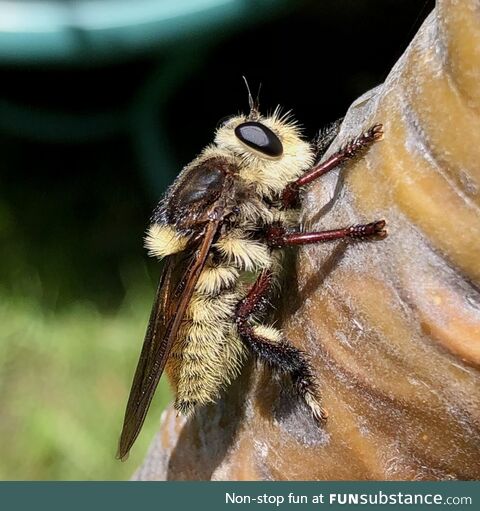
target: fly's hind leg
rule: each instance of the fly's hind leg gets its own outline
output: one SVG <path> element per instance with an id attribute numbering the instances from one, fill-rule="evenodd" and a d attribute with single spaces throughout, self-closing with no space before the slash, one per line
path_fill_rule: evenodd
<path id="1" fill-rule="evenodd" d="M 290 376 L 294 388 L 299 397 L 303 399 L 310 409 L 313 416 L 319 423 L 327 418 L 327 413 L 321 406 L 317 398 L 318 389 L 310 364 L 304 353 L 299 350 L 282 338 L 281 332 L 261 325 L 245 325 L 239 333 L 257 359 L 276 372 Z"/>
<path id="2" fill-rule="evenodd" d="M 268 271 L 264 271 L 259 277 L 246 296 L 239 304 L 237 308 L 236 322 L 239 334 L 256 358 L 273 370 L 289 376 L 296 392 L 305 402 L 310 409 L 314 418 L 318 421 L 324 421 L 327 417 L 326 411 L 322 408 L 317 399 L 317 385 L 309 362 L 304 353 L 290 344 L 277 329 L 260 325 L 251 324 L 251 317 L 261 306 L 265 301 L 272 284 L 272 274 Z"/>

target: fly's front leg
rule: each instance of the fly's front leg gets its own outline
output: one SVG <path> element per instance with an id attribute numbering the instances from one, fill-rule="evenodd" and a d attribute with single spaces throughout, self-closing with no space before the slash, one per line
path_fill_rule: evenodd
<path id="1" fill-rule="evenodd" d="M 282 204 L 285 209 L 291 208 L 298 205 L 300 188 L 308 184 L 337 167 L 347 160 L 356 156 L 363 150 L 367 148 L 374 142 L 382 137 L 383 133 L 381 124 L 376 124 L 360 135 L 346 143 L 342 148 L 332 155 L 326 160 L 315 165 L 308 171 L 298 179 L 285 187 L 282 194 Z"/>
<path id="2" fill-rule="evenodd" d="M 272 225 L 268 227 L 265 234 L 267 242 L 272 248 L 279 248 L 289 246 L 310 244 L 343 239 L 355 239 L 364 240 L 374 238 L 384 238 L 387 234 L 385 227 L 385 220 L 381 220 L 366 224 L 361 224 L 333 230 L 310 232 L 290 232 L 281 225 Z"/>
<path id="3" fill-rule="evenodd" d="M 271 327 L 253 324 L 251 320 L 253 315 L 265 301 L 272 285 L 273 278 L 271 272 L 265 270 L 258 278 L 245 298 L 238 304 L 236 314 L 236 322 L 239 334 L 256 358 L 275 371 L 289 376 L 297 393 L 305 402 L 310 409 L 314 418 L 318 421 L 324 421 L 327 417 L 327 413 L 320 405 L 317 399 L 317 387 L 313 373 L 305 354 L 285 340 L 281 332 Z"/>

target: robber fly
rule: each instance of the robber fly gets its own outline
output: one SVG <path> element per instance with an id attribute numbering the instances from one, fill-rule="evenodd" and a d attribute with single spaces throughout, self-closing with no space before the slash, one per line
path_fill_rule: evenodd
<path id="1" fill-rule="evenodd" d="M 314 372 L 305 354 L 292 345 L 279 330 L 258 320 L 259 310 L 263 308 L 280 272 L 282 247 L 349 238 L 383 237 L 386 233 L 384 220 L 329 231 L 301 232 L 299 225 L 300 191 L 304 187 L 382 137 L 382 125 L 375 125 L 324 161 L 318 163 L 317 145 L 303 140 L 298 126 L 290 116 L 280 114 L 278 109 L 271 115 L 263 116 L 249 92 L 250 111 L 248 115 L 232 116 L 216 130 L 214 141 L 183 169 L 155 210 L 146 237 L 146 246 L 151 256 L 165 261 L 127 406 L 119 446 L 118 458 L 125 459 L 140 431 L 161 375 L 165 369 L 176 396 L 174 407 L 180 413 L 188 416 L 198 407 L 215 401 L 238 374 L 250 353 L 274 371 L 289 375 L 296 395 L 304 401 L 317 421 L 323 421 L 327 414 L 320 405 Z"/>

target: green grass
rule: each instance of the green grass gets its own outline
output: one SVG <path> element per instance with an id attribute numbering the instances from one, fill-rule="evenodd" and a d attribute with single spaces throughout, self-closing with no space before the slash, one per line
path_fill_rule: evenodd
<path id="1" fill-rule="evenodd" d="M 170 399 L 167 382 L 162 380 L 145 425 L 128 461 L 123 463 L 115 459 L 117 443 L 130 384 L 139 353 L 153 297 L 153 289 L 136 286 L 127 296 L 119 310 L 112 314 L 102 314 L 91 304 L 79 303 L 55 313 L 42 310 L 35 302 L 9 296 L 0 296 L 0 437 L 0 479 L 83 480 L 128 479 L 141 461 L 158 427 L 161 410 Z"/>

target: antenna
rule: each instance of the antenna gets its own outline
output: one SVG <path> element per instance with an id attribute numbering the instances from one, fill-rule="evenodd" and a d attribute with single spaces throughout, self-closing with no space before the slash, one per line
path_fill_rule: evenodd
<path id="1" fill-rule="evenodd" d="M 260 99 L 260 95 L 262 84 L 262 82 L 259 83 L 255 104 L 257 112 L 259 111 Z"/>
<path id="2" fill-rule="evenodd" d="M 256 100 L 254 100 L 247 80 L 245 76 L 242 76 L 246 86 L 248 94 L 248 99 L 249 103 L 250 111 L 249 117 L 254 118 L 255 118 L 259 117 L 260 113 L 259 112 L 259 97 L 261 86 L 261 82 L 258 91 Z"/>

